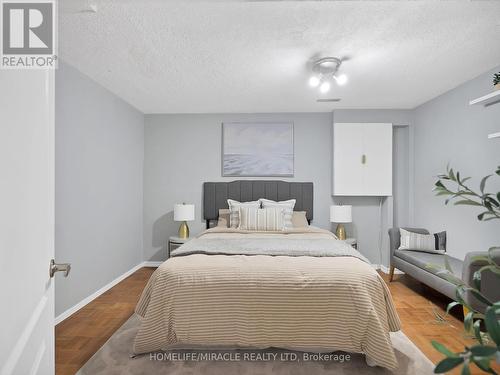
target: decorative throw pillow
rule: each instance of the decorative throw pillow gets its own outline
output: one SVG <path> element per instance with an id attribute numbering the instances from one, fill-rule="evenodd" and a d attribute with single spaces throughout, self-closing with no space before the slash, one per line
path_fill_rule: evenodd
<path id="1" fill-rule="evenodd" d="M 247 207 L 260 208 L 260 201 L 240 202 L 235 200 L 229 199 L 227 201 L 229 207 L 230 213 L 230 227 L 233 228 L 238 228 L 239 224 L 239 208 L 242 207 Z"/>
<path id="2" fill-rule="evenodd" d="M 292 214 L 292 224 L 294 228 L 300 228 L 307 227 L 310 225 L 309 224 L 306 217 L 306 211 L 294 211 Z"/>
<path id="3" fill-rule="evenodd" d="M 263 208 L 280 208 L 284 209 L 284 228 L 289 229 L 293 228 L 292 218 L 293 210 L 297 199 L 292 199 L 285 201 L 278 201 L 278 202 L 271 200 L 262 198 L 258 200 L 261 202 Z"/>
<path id="4" fill-rule="evenodd" d="M 269 231 L 282 231 L 284 228 L 284 208 L 263 208 L 265 209 L 244 206 L 240 206 L 239 215 L 240 222 L 238 228 L 244 230 Z"/>
<path id="5" fill-rule="evenodd" d="M 421 234 L 400 229 L 400 245 L 399 249 L 401 250 L 420 251 L 425 252 L 443 254 L 446 250 L 446 231 L 434 234 Z"/>
<path id="6" fill-rule="evenodd" d="M 218 219 L 217 223 L 217 227 L 222 227 L 227 228 L 229 227 L 230 219 L 230 210 L 228 209 L 219 209 Z"/>

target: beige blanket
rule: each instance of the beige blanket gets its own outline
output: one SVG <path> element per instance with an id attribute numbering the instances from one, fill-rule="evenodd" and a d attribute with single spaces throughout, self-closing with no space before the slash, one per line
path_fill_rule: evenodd
<path id="1" fill-rule="evenodd" d="M 143 319 L 134 343 L 134 353 L 144 353 L 180 346 L 189 347 L 248 347 L 260 348 L 273 347 L 327 351 L 342 350 L 348 352 L 364 353 L 376 364 L 391 369 L 398 367 L 388 332 L 400 330 L 400 323 L 387 286 L 371 265 L 353 256 L 294 256 L 193 254 L 171 258 L 160 266 L 151 277 L 136 308 L 136 313 Z M 214 228 L 203 233 L 199 238 L 246 238 L 282 238 L 283 240 L 329 238 L 333 241 L 338 241 L 330 232 L 314 228 L 297 229 L 284 233 L 252 233 L 224 228 Z"/>

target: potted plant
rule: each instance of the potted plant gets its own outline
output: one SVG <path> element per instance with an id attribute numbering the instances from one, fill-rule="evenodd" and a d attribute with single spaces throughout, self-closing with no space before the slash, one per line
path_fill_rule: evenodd
<path id="1" fill-rule="evenodd" d="M 494 74 L 493 83 L 495 90 L 500 90 L 500 73 L 496 73 Z"/>
<path id="2" fill-rule="evenodd" d="M 434 371 L 436 373 L 445 373 L 458 366 L 462 367 L 461 375 L 471 375 L 470 366 L 473 364 L 481 370 L 487 373 L 496 374 L 495 370 L 491 367 L 491 362 L 500 362 L 500 301 L 490 301 L 481 292 L 481 276 L 484 271 L 488 270 L 498 277 L 500 287 L 500 265 L 493 260 L 493 252 L 500 251 L 500 246 L 489 248 L 487 256 L 478 257 L 487 264 L 475 272 L 473 277 L 474 285 L 468 285 L 453 273 L 445 260 L 446 269 L 439 273 L 457 286 L 456 291 L 457 302 L 453 302 L 448 305 L 447 312 L 456 305 L 464 305 L 469 311 L 464 318 L 464 327 L 467 332 L 473 332 L 476 343 L 470 347 L 465 347 L 463 351 L 456 353 L 449 350 L 443 344 L 433 341 L 432 345 L 446 357 L 438 363 Z M 500 220 L 500 192 L 494 193 L 485 192 L 486 182 L 492 175 L 485 176 L 480 183 L 479 193 L 473 190 L 466 183 L 468 177 L 462 178 L 459 173 L 447 168 L 446 174 L 439 175 L 438 180 L 435 184 L 435 191 L 438 196 L 446 196 L 446 204 L 453 201 L 455 205 L 470 205 L 484 209 L 477 217 L 479 221 Z M 473 294 L 475 298 L 486 304 L 486 311 L 482 313 L 473 309 L 463 298 L 467 291 Z M 500 165 L 494 173 L 500 177 Z M 500 80 L 500 74 L 496 74 L 495 79 Z M 454 184 L 456 188 L 451 188 L 448 184 Z"/>

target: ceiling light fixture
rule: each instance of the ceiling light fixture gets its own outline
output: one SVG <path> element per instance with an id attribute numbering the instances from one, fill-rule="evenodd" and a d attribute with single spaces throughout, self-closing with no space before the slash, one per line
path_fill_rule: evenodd
<path id="1" fill-rule="evenodd" d="M 342 63 L 341 59 L 334 57 L 326 57 L 318 60 L 314 62 L 312 69 L 313 75 L 309 79 L 309 85 L 312 87 L 319 87 L 319 91 L 324 94 L 330 91 L 331 87 L 331 83 L 334 79 L 339 86 L 341 86 L 347 83 L 348 79 L 347 74 L 338 74 L 338 71 Z"/>
<path id="2" fill-rule="evenodd" d="M 323 82 L 322 82 L 319 88 L 319 89 L 321 93 L 325 93 L 329 92 L 329 91 L 331 87 L 330 82 L 326 81 L 325 81 Z"/>
<path id="3" fill-rule="evenodd" d="M 316 87 L 320 84 L 320 80 L 319 77 L 315 76 L 311 76 L 309 80 L 309 85 L 312 87 Z"/>
<path id="4" fill-rule="evenodd" d="M 348 80 L 347 75 L 343 74 L 342 74 L 338 76 L 335 75 L 332 77 L 336 80 L 337 84 L 342 86 L 342 85 L 346 84 Z"/>

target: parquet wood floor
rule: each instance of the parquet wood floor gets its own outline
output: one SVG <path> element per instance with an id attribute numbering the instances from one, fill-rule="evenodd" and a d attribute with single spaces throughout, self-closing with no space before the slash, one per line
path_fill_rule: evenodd
<path id="1" fill-rule="evenodd" d="M 154 269 L 146 267 L 140 269 L 64 321 L 56 326 L 56 375 L 72 375 L 89 359 L 132 314 L 135 306 L 142 291 Z M 439 362 L 443 357 L 431 345 L 431 340 L 436 340 L 444 344 L 451 350 L 458 351 L 466 345 L 474 342 L 464 334 L 462 321 L 463 317 L 460 308 L 456 306 L 456 311 L 447 317 L 445 323 L 439 323 L 436 319 L 436 313 L 444 317 L 446 307 L 450 300 L 408 276 L 396 274 L 393 282 L 388 283 L 388 275 L 380 273 L 388 284 L 401 320 L 403 331 L 428 358 L 435 363 Z"/>

